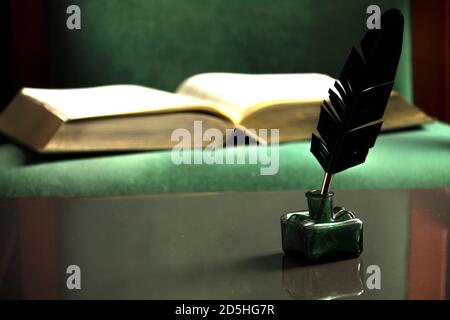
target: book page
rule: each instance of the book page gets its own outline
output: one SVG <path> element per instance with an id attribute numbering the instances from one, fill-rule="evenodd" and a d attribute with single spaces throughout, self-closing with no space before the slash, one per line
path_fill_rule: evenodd
<path id="1" fill-rule="evenodd" d="M 113 85 L 107 86 L 77 89 L 41 89 L 23 88 L 21 94 L 29 97 L 38 103 L 42 104 L 53 113 L 58 115 L 62 120 L 73 120 L 99 117 L 123 115 L 142 113 L 152 113 L 178 111 L 205 111 L 213 113 L 218 112 L 210 103 L 193 98 L 158 90 L 135 85 Z"/>
<path id="2" fill-rule="evenodd" d="M 300 102 L 321 101 L 328 98 L 328 89 L 333 87 L 335 79 L 325 75 L 316 73 L 294 74 L 247 74 L 225 73 L 205 73 L 193 76 L 184 81 L 177 90 L 177 93 L 206 100 L 215 103 L 223 109 L 235 123 L 239 123 L 247 115 L 259 109 L 282 102 L 290 103 L 293 102 Z"/>

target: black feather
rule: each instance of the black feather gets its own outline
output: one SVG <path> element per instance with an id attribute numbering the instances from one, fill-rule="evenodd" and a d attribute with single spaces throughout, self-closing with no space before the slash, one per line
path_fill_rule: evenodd
<path id="1" fill-rule="evenodd" d="M 402 45 L 404 20 L 399 10 L 391 9 L 384 13 L 381 18 L 381 29 L 369 30 L 361 42 L 361 49 L 362 55 L 353 47 L 338 80 L 334 83 L 335 90 L 329 89 L 329 103 L 325 100 L 321 106 L 317 130 L 318 134 L 312 134 L 311 151 L 327 173 L 334 174 L 364 162 L 370 148 L 373 147 L 382 124 L 382 119 L 390 93 L 393 87 L 396 71 L 400 57 Z"/>

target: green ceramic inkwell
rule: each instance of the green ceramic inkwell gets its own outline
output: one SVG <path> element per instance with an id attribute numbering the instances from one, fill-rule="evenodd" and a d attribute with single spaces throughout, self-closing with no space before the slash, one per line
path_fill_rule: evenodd
<path id="1" fill-rule="evenodd" d="M 381 28 L 369 30 L 361 42 L 361 54 L 353 47 L 338 80 L 334 83 L 335 90 L 329 89 L 329 99 L 321 104 L 317 132 L 312 134 L 311 151 L 325 171 L 321 190 L 307 191 L 308 210 L 284 214 L 281 218 L 282 246 L 286 253 L 300 253 L 310 260 L 314 261 L 330 258 L 346 258 L 359 256 L 363 248 L 363 222 L 355 217 L 351 212 L 341 207 L 333 207 L 333 193 L 330 188 L 333 175 L 364 162 L 369 151 L 374 145 L 383 123 L 383 115 L 393 86 L 402 46 L 404 20 L 400 10 L 390 9 L 381 16 Z"/>
<path id="2" fill-rule="evenodd" d="M 299 252 L 304 254 L 308 260 L 318 260 L 322 258 L 345 257 L 351 258 L 359 256 L 363 248 L 363 225 L 362 221 L 358 219 L 349 211 L 341 207 L 333 207 L 333 193 L 330 192 L 322 196 L 319 190 L 306 192 L 308 203 L 308 210 L 299 212 L 287 213 L 281 217 L 282 235 L 282 247 L 285 252 Z"/>

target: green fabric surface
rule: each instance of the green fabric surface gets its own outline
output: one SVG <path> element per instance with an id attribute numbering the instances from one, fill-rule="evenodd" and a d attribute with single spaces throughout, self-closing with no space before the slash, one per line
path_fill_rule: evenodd
<path id="1" fill-rule="evenodd" d="M 260 165 L 174 165 L 171 160 L 171 150 L 125 154 L 105 155 L 78 157 L 54 157 L 38 155 L 8 142 L 0 145 L 0 196 L 5 197 L 28 196 L 80 196 L 125 195 L 153 193 L 178 192 L 252 191 L 261 190 L 314 189 L 320 187 L 323 171 L 309 150 L 309 141 L 279 145 L 279 173 L 272 176 L 260 176 Z M 374 148 L 370 151 L 365 163 L 336 175 L 333 182 L 333 190 L 342 189 L 438 188 L 450 187 L 450 126 L 439 122 L 435 122 L 425 125 L 419 129 L 381 134 Z M 236 153 L 237 148 L 250 148 L 250 146 L 224 149 L 218 152 Z"/>
<path id="2" fill-rule="evenodd" d="M 397 74 L 395 88 L 407 99 L 412 100 L 409 11 L 409 0 L 350 0 L 342 1 L 318 0 L 188 0 L 49 0 L 49 27 L 50 79 L 52 85 L 58 87 L 75 87 L 122 83 L 133 83 L 173 91 L 183 79 L 198 73 L 207 72 L 275 73 L 295 73 L 318 72 L 337 77 L 352 47 L 357 45 L 366 31 L 367 7 L 373 4 L 379 5 L 382 12 L 394 7 L 402 10 L 405 17 L 405 28 L 403 50 Z M 73 3 L 81 8 L 81 30 L 71 31 L 65 27 L 67 17 L 66 8 Z"/>

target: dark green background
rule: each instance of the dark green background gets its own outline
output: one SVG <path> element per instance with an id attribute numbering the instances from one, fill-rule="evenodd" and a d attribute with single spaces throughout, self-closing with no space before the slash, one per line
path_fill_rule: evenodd
<path id="1" fill-rule="evenodd" d="M 403 54 L 398 73 L 396 87 L 406 98 L 411 98 L 411 78 L 409 16 L 409 0 L 366 1 L 356 0 L 336 1 L 322 0 L 155 0 L 49 0 L 50 24 L 51 85 L 55 86 L 72 87 L 120 83 L 135 83 L 166 90 L 173 91 L 182 80 L 194 74 L 208 72 L 276 73 L 321 72 L 337 77 L 352 45 L 357 45 L 366 31 L 366 7 L 371 4 L 378 4 L 383 11 L 393 7 L 401 9 L 406 17 L 406 24 Z M 81 7 L 83 29 L 74 31 L 66 29 L 66 8 L 73 3 Z"/>

